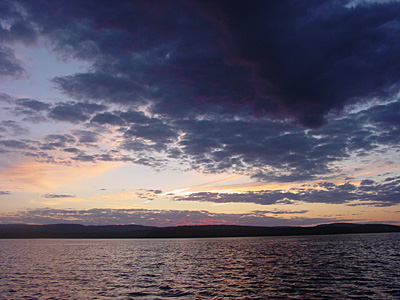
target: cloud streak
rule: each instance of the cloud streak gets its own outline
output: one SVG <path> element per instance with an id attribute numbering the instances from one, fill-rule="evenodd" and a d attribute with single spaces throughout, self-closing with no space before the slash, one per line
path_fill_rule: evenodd
<path id="1" fill-rule="evenodd" d="M 328 182 L 323 182 L 313 186 L 300 189 L 290 189 L 289 191 L 275 190 L 268 190 L 239 193 L 223 193 L 207 192 L 193 193 L 187 196 L 178 196 L 174 197 L 174 201 L 193 201 L 223 203 L 254 203 L 263 205 L 284 204 L 290 204 L 302 202 L 309 203 L 343 204 L 352 205 L 369 205 L 378 207 L 399 205 L 400 201 L 400 180 L 388 178 L 389 180 L 379 183 L 372 180 L 363 180 L 359 186 L 349 183 L 338 185 Z"/>
<path id="2" fill-rule="evenodd" d="M 72 198 L 76 197 L 76 195 L 60 194 L 45 194 L 40 197 L 51 199 L 68 198 Z"/>

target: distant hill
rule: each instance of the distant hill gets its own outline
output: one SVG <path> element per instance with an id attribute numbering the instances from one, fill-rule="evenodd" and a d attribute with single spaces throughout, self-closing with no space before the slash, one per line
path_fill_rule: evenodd
<path id="1" fill-rule="evenodd" d="M 219 225 L 186 226 L 166 227 L 156 227 L 136 225 L 115 225 L 93 226 L 86 226 L 78 224 L 61 224 L 39 225 L 15 224 L 0 224 L 0 238 L 4 239 L 19 238 L 192 238 L 215 237 L 239 237 L 262 236 L 277 236 L 310 235 L 342 234 L 363 233 L 371 233 L 400 232 L 400 226 L 381 224 L 364 224 L 342 223 L 334 223 L 332 224 L 326 224 L 310 227 L 259 227 L 253 226 Z"/>

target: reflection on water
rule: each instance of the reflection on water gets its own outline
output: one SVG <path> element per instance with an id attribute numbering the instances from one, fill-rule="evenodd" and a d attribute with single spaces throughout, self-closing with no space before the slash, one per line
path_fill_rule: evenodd
<path id="1" fill-rule="evenodd" d="M 386 299 L 400 299 L 400 233 L 381 234 L 248 238 L 129 240 L 80 240 L 76 239 L 64 240 L 0 240 L 0 299 L 180 299 Z"/>

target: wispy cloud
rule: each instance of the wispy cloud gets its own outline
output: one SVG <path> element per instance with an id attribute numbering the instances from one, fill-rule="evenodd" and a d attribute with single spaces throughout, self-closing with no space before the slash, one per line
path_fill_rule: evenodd
<path id="1" fill-rule="evenodd" d="M 60 194 L 45 194 L 40 197 L 53 199 L 64 198 L 71 198 L 76 197 L 76 195 Z"/>

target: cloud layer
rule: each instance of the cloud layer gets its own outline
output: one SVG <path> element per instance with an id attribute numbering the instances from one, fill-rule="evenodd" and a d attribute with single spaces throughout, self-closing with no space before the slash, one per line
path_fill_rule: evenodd
<path id="1" fill-rule="evenodd" d="M 20 0 L 7 2 L 0 9 L 0 16 L 3 20 L 0 37 L 3 43 L 20 41 L 26 44 L 33 44 L 39 36 L 45 36 L 60 55 L 87 60 L 93 63 L 92 71 L 55 78 L 54 82 L 66 93 L 77 100 L 85 99 L 131 105 L 138 105 L 151 101 L 153 112 L 174 115 L 205 112 L 210 106 L 236 110 L 248 109 L 257 115 L 272 114 L 281 118 L 293 118 L 294 122 L 310 127 L 320 127 L 325 121 L 326 114 L 334 110 L 341 110 L 346 104 L 360 101 L 366 97 L 391 94 L 397 90 L 400 76 L 399 53 L 400 4 L 396 1 L 374 2 L 362 2 L 358 5 L 348 5 L 348 1 L 304 1 L 290 2 L 240 1 L 233 4 L 229 1 L 170 1 L 163 3 L 156 1 L 114 1 L 112 5 L 106 1 L 76 1 L 41 3 Z M 10 49 L 5 46 L 0 50 L 1 74 L 15 76 L 24 71 Z M 74 117 L 82 121 L 85 113 L 79 110 Z M 62 112 L 62 106 L 54 114 Z"/>
<path id="2" fill-rule="evenodd" d="M 351 204 L 355 201 L 377 206 L 398 205 L 399 186 L 397 169 L 400 140 L 400 105 L 399 98 L 400 66 L 400 1 L 359 1 L 355 3 L 343 0 L 293 1 L 155 1 L 57 1 L 45 2 L 17 0 L 0 3 L 0 76 L 8 80 L 30 76 L 14 45 L 46 47 L 65 62 L 72 60 L 84 63 L 87 67 L 74 73 L 53 77 L 50 83 L 64 95 L 63 99 L 36 99 L 4 93 L 0 94 L 0 104 L 5 117 L 0 123 L 0 153 L 12 158 L 31 159 L 42 163 L 71 165 L 114 161 L 146 165 L 158 170 L 168 168 L 213 173 L 245 174 L 260 182 L 326 182 L 323 186 L 309 186 L 303 190 L 279 190 L 237 194 L 201 193 L 175 199 L 180 200 L 269 204 L 292 202 Z M 366 169 L 379 163 L 381 170 L 369 174 Z M 47 193 L 46 198 L 69 197 L 73 195 Z M 52 126 L 65 129 L 48 132 Z"/>
<path id="3" fill-rule="evenodd" d="M 87 225 L 137 224 L 151 226 L 203 225 L 210 224 L 227 224 L 246 225 L 263 226 L 267 225 L 271 226 L 276 225 L 309 225 L 334 221 L 338 219 L 326 218 L 308 218 L 300 216 L 305 213 L 305 211 L 283 212 L 279 211 L 273 212 L 256 211 L 242 214 L 212 213 L 205 211 L 168 210 L 128 209 L 91 209 L 87 210 L 55 209 L 46 208 L 42 209 L 36 209 L 0 216 L 0 223 L 11 223 L 18 222 L 43 224 L 54 223 L 77 223 Z M 282 213 L 286 213 L 290 215 L 301 215 L 288 218 L 279 217 Z"/>
<path id="4" fill-rule="evenodd" d="M 245 114 L 231 115 L 211 114 L 206 118 L 179 118 L 173 119 L 163 116 L 151 117 L 141 111 L 115 109 L 105 112 L 106 106 L 81 102 L 46 104 L 37 100 L 15 99 L 16 106 L 12 109 L 20 115 L 41 117 L 51 122 L 65 122 L 84 125 L 83 129 L 75 129 L 65 133 L 49 134 L 39 140 L 24 138 L 11 138 L 6 135 L 24 135 L 30 131 L 21 124 L 13 120 L 3 121 L 0 128 L 5 133 L 4 138 L 0 140 L 0 146 L 3 152 L 11 151 L 26 156 L 33 157 L 38 161 L 69 163 L 77 162 L 116 161 L 130 162 L 162 168 L 175 161 L 182 165 L 182 169 L 189 168 L 208 173 L 220 173 L 224 172 L 247 173 L 259 181 L 291 182 L 322 179 L 335 174 L 340 174 L 342 162 L 355 158 L 364 158 L 365 163 L 373 160 L 368 156 L 395 153 L 399 150 L 400 140 L 400 107 L 397 101 L 368 107 L 357 112 L 348 113 L 339 119 L 331 118 L 328 124 L 317 130 L 308 130 L 289 124 L 267 118 L 256 118 Z M 388 155 L 387 164 L 394 164 Z M 114 144 L 113 148 L 100 146 Z M 19 109 L 24 103 L 24 110 Z M 27 109 L 27 105 L 35 108 Z"/>

